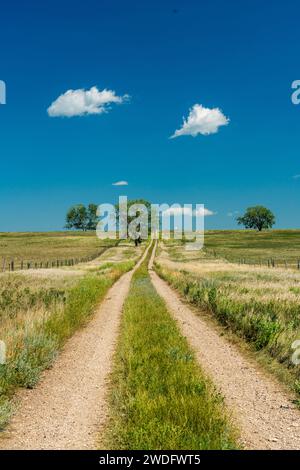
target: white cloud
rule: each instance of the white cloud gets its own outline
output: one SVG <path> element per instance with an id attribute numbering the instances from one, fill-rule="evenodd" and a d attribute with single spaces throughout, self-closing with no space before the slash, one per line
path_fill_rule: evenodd
<path id="1" fill-rule="evenodd" d="M 201 104 L 195 104 L 190 110 L 189 114 L 187 119 L 183 118 L 183 124 L 181 128 L 175 131 L 175 133 L 170 137 L 173 138 L 184 135 L 190 135 L 194 137 L 199 134 L 203 135 L 207 135 L 212 134 L 218 132 L 219 127 L 229 124 L 229 118 L 226 117 L 219 108 L 212 108 L 212 109 L 203 107 Z"/>
<path id="2" fill-rule="evenodd" d="M 208 216 L 215 215 L 216 213 L 206 208 L 199 208 L 198 210 L 194 211 L 194 214 L 198 216 L 204 215 L 202 216 Z"/>
<path id="3" fill-rule="evenodd" d="M 112 185 L 117 186 L 127 186 L 128 184 L 128 182 L 126 181 L 118 181 L 114 183 L 112 183 Z"/>
<path id="4" fill-rule="evenodd" d="M 183 215 L 192 215 L 192 212 L 190 208 L 180 207 L 169 207 L 169 208 L 162 212 L 162 214 L 167 216 L 168 215 L 172 216 Z"/>
<path id="5" fill-rule="evenodd" d="M 67 117 L 80 116 L 92 114 L 101 114 L 107 112 L 110 104 L 114 103 L 116 104 L 120 104 L 129 99 L 129 95 L 117 96 L 115 92 L 111 90 L 105 89 L 101 91 L 95 86 L 88 90 L 80 89 L 67 91 L 56 99 L 47 110 L 49 117 L 56 117 L 65 116 Z"/>
<path id="6" fill-rule="evenodd" d="M 178 216 L 176 215 L 202 216 L 200 215 L 207 216 L 215 215 L 215 213 L 214 212 L 206 208 L 200 208 L 197 210 L 192 211 L 192 209 L 188 207 L 169 207 L 169 208 L 164 211 L 163 210 L 163 215 Z"/>

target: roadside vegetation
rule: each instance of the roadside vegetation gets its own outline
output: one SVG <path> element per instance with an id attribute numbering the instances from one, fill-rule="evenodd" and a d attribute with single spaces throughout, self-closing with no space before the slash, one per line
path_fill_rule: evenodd
<path id="1" fill-rule="evenodd" d="M 181 335 L 164 302 L 157 294 L 151 282 L 147 267 L 150 254 L 133 276 L 130 291 L 125 303 L 111 387 L 111 414 L 105 442 L 101 443 L 107 448 L 126 449 L 230 449 L 236 448 L 235 433 L 224 410 L 223 400 L 199 368 L 185 338 Z"/>
<path id="2" fill-rule="evenodd" d="M 80 269 L 76 268 L 67 270 L 61 269 L 47 270 L 42 273 L 9 273 L 1 275 L 0 292 L 0 339 L 5 342 L 7 353 L 6 363 L 0 366 L 0 430 L 4 428 L 9 418 L 11 411 L 11 398 L 18 387 L 32 388 L 38 382 L 41 372 L 52 364 L 65 341 L 81 326 L 88 321 L 97 305 L 103 298 L 108 290 L 119 277 L 133 267 L 142 249 L 137 252 L 131 246 L 120 248 L 111 248 L 106 251 L 104 259 L 100 258 L 97 263 L 84 265 Z"/>
<path id="3" fill-rule="evenodd" d="M 283 269 L 269 269 L 236 264 L 218 259 L 213 259 L 202 252 L 187 252 L 183 246 L 176 246 L 173 242 L 167 250 L 162 249 L 156 264 L 156 269 L 159 275 L 174 287 L 191 303 L 211 313 L 221 324 L 251 345 L 252 349 L 264 355 L 272 364 L 273 369 L 300 395 L 300 373 L 299 366 L 294 365 L 291 359 L 293 352 L 291 348 L 293 341 L 300 339 L 300 272 Z"/>

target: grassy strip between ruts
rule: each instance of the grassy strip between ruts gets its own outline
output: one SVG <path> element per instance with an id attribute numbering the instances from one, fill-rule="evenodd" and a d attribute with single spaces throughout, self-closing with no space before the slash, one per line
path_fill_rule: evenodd
<path id="1" fill-rule="evenodd" d="M 175 322 L 171 317 L 164 302 L 155 291 L 149 276 L 147 267 L 150 251 L 147 258 L 133 276 L 129 294 L 125 303 L 118 346 L 112 378 L 111 403 L 111 413 L 105 440 L 101 444 L 107 448 L 124 449 L 236 449 L 236 434 L 225 411 L 222 397 L 217 393 L 213 386 L 200 370 L 188 345 L 186 340 L 179 332 Z"/>
<path id="2" fill-rule="evenodd" d="M 0 429 L 4 428 L 9 418 L 11 411 L 11 399 L 13 394 L 18 387 L 31 388 L 38 382 L 41 372 L 52 364 L 60 349 L 68 338 L 89 319 L 98 303 L 103 299 L 107 291 L 122 274 L 133 268 L 135 262 L 130 261 L 116 264 L 104 274 L 99 271 L 88 274 L 67 292 L 65 305 L 54 305 L 53 309 L 47 311 L 47 315 L 40 321 L 36 320 L 24 328 L 20 324 L 19 331 L 10 331 L 14 338 L 10 345 L 7 363 L 0 366 Z"/>

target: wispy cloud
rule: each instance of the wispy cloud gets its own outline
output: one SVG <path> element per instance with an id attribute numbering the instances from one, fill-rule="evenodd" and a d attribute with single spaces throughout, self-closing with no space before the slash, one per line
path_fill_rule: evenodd
<path id="1" fill-rule="evenodd" d="M 184 135 L 190 135 L 194 137 L 199 134 L 206 135 L 217 133 L 220 126 L 228 125 L 230 119 L 226 117 L 219 108 L 206 108 L 200 104 L 196 104 L 190 109 L 189 114 L 187 119 L 183 118 L 183 124 L 181 128 L 175 131 L 171 138 L 175 138 Z"/>
<path id="2" fill-rule="evenodd" d="M 216 212 L 214 212 L 204 207 L 205 208 L 199 208 L 199 209 L 194 211 L 194 215 L 201 216 L 201 215 L 205 216 L 209 216 L 216 215 Z"/>
<path id="3" fill-rule="evenodd" d="M 90 90 L 79 89 L 75 90 L 68 90 L 54 101 L 47 110 L 49 117 L 70 117 L 94 114 L 101 114 L 106 112 L 110 109 L 109 107 L 111 103 L 121 104 L 129 99 L 129 95 L 117 96 L 115 92 L 111 90 L 105 89 L 101 91 L 95 86 L 90 88 Z"/>
<path id="4" fill-rule="evenodd" d="M 292 177 L 295 179 L 299 179 L 300 178 L 300 174 L 296 174 Z"/>
<path id="5" fill-rule="evenodd" d="M 111 184 L 114 186 L 127 186 L 128 184 L 128 182 L 126 181 L 118 181 Z"/>

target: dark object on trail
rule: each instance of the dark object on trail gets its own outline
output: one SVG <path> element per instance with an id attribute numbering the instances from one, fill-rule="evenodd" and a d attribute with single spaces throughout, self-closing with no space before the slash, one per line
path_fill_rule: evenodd
<path id="1" fill-rule="evenodd" d="M 135 246 L 137 247 L 140 243 L 141 245 L 142 239 L 141 241 L 141 236 L 139 234 L 139 237 L 134 240 L 135 242 Z"/>

